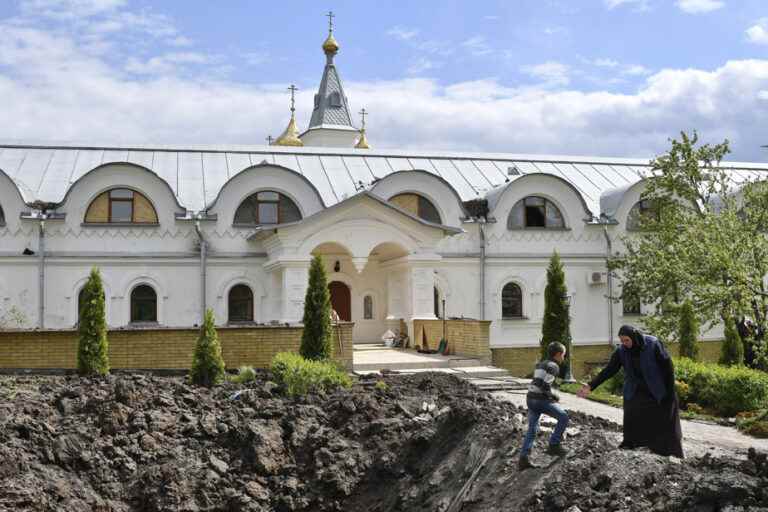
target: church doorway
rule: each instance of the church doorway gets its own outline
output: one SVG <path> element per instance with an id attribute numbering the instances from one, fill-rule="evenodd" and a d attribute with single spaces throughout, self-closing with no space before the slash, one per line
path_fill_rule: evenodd
<path id="1" fill-rule="evenodd" d="M 345 283 L 338 281 L 333 281 L 328 285 L 329 289 L 332 309 L 336 311 L 341 321 L 351 321 L 351 292 L 349 287 Z"/>

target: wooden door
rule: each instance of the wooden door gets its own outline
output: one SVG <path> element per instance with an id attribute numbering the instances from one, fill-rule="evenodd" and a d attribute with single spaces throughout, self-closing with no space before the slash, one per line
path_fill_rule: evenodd
<path id="1" fill-rule="evenodd" d="M 343 283 L 338 281 L 334 281 L 328 284 L 331 298 L 331 306 L 337 313 L 341 321 L 351 321 L 351 293 L 349 287 Z"/>

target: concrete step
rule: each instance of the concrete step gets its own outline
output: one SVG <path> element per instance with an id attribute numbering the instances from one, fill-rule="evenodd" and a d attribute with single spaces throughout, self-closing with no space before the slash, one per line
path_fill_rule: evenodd
<path id="1" fill-rule="evenodd" d="M 486 367 L 486 362 L 475 359 L 447 359 L 443 360 L 434 360 L 430 361 L 426 360 L 404 361 L 399 362 L 395 361 L 386 361 L 367 363 L 355 363 L 353 366 L 354 371 L 379 370 L 383 369 L 392 370 L 430 370 L 458 368 Z"/>
<path id="2" fill-rule="evenodd" d="M 430 372 L 437 372 L 451 374 L 463 379 L 470 381 L 481 379 L 494 379 L 510 376 L 506 370 L 490 366 L 465 366 L 463 367 L 415 368 L 413 367 L 409 368 L 393 369 L 393 371 L 399 374 L 412 374 Z M 381 368 L 369 368 L 371 369 L 359 368 L 356 365 L 353 372 L 361 375 L 370 374 L 381 374 Z"/>

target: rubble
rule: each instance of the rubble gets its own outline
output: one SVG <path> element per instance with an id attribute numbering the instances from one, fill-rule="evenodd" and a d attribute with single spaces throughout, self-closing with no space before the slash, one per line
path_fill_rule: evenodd
<path id="1" fill-rule="evenodd" d="M 386 376 L 386 391 L 359 384 L 351 389 L 286 399 L 266 376 L 247 385 L 228 383 L 212 389 L 192 387 L 180 378 L 133 374 L 89 379 L 55 376 L 13 377 L 13 392 L 0 396 L 0 510 L 61 511 L 358 511 L 529 511 L 752 510 L 768 505 L 768 456 L 753 450 L 746 456 L 696 458 L 678 461 L 641 451 L 617 450 L 618 427 L 606 421 L 573 412 L 565 443 L 572 450 L 565 460 L 545 456 L 546 433 L 539 436 L 532 457 L 542 468 L 519 472 L 515 463 L 526 425 L 524 411 L 500 401 L 449 375 L 427 373 L 411 376 Z"/>

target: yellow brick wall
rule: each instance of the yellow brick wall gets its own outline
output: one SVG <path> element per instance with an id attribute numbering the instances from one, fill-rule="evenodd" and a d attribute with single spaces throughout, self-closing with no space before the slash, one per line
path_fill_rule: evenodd
<path id="1" fill-rule="evenodd" d="M 116 369 L 186 369 L 190 367 L 199 330 L 195 329 L 127 329 L 108 332 L 110 367 Z M 77 332 L 72 330 L 61 331 L 46 330 L 42 331 L 0 331 L 0 368 L 21 368 L 40 369 L 44 368 L 67 369 L 76 368 L 77 346 Z M 227 368 L 232 369 L 245 365 L 263 368 L 268 366 L 273 356 L 280 351 L 298 351 L 303 330 L 302 326 L 284 327 L 259 326 L 255 327 L 224 327 L 218 329 L 223 355 Z M 332 357 L 348 369 L 352 369 L 352 333 L 353 323 L 342 323 L 334 333 L 332 348 Z M 342 343 L 340 347 L 338 337 L 340 332 Z"/>
<path id="2" fill-rule="evenodd" d="M 492 364 L 508 370 L 515 376 L 521 377 L 532 373 L 534 365 L 538 362 L 540 355 L 540 347 L 516 347 L 512 348 L 492 348 Z M 607 362 L 612 352 L 612 348 L 607 345 L 575 346 L 572 357 L 572 370 L 576 379 L 584 379 L 590 368 L 600 368 L 602 363 Z M 708 362 L 717 362 L 720 354 L 721 341 L 702 341 L 700 345 L 701 361 Z M 679 353 L 679 344 L 675 343 L 666 345 L 670 354 L 676 357 Z"/>
<path id="3" fill-rule="evenodd" d="M 445 331 L 448 342 L 448 348 L 449 354 L 468 356 L 491 362 L 491 357 L 489 342 L 489 335 L 490 321 L 470 320 L 445 320 Z M 443 320 L 414 320 L 414 333 L 412 340 L 415 345 L 423 345 L 425 337 L 429 349 L 437 349 L 443 336 Z"/>

